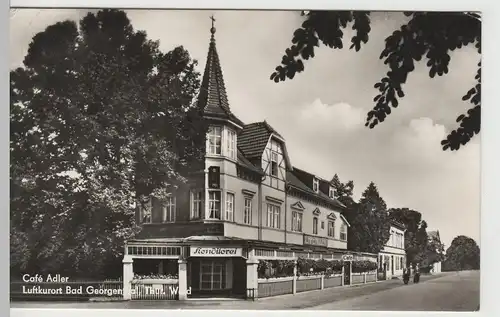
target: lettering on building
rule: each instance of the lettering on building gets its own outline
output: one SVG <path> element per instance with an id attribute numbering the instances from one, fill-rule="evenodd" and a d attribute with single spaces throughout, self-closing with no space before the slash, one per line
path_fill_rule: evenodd
<path id="1" fill-rule="evenodd" d="M 328 241 L 326 238 L 314 236 L 306 235 L 304 235 L 304 242 L 302 242 L 306 245 L 324 246 L 327 247 L 328 245 Z"/>
<path id="2" fill-rule="evenodd" d="M 190 255 L 193 256 L 217 257 L 233 257 L 242 256 L 242 249 L 240 248 L 235 248 L 215 247 L 191 247 L 190 251 Z"/>

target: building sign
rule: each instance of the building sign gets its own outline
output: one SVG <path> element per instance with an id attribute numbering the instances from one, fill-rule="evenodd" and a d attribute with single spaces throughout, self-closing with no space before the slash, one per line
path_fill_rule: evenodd
<path id="1" fill-rule="evenodd" d="M 202 247 L 190 246 L 190 256 L 205 257 L 242 257 L 242 248 L 228 247 Z"/>
<path id="2" fill-rule="evenodd" d="M 321 246 L 327 247 L 328 246 L 328 242 L 327 238 L 314 236 L 306 235 L 304 235 L 304 242 L 302 242 L 306 245 L 310 245 Z"/>
<path id="3" fill-rule="evenodd" d="M 342 261 L 349 262 L 349 261 L 353 261 L 354 259 L 353 255 L 349 254 L 345 254 L 343 255 L 342 256 Z"/>

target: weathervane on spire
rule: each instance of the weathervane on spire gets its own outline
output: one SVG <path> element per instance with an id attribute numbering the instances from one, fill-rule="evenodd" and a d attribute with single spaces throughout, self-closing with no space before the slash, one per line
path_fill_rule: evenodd
<path id="1" fill-rule="evenodd" d="M 214 25 L 216 20 L 212 14 L 210 17 L 210 18 L 212 22 L 212 26 L 210 30 L 212 34 L 214 34 L 216 30 Z"/>

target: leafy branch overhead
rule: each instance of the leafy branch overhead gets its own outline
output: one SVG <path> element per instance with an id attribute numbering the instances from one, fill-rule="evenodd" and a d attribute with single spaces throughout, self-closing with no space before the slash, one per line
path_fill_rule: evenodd
<path id="1" fill-rule="evenodd" d="M 415 63 L 426 57 L 430 77 L 441 76 L 448 73 L 451 59 L 450 53 L 473 43 L 479 55 L 481 54 L 481 17 L 476 13 L 407 12 L 408 22 L 385 39 L 385 47 L 380 56 L 389 69 L 384 77 L 373 86 L 379 91 L 374 98 L 375 106 L 368 112 L 365 125 L 370 128 L 374 128 L 391 114 L 392 108 L 398 108 L 399 99 L 405 97 L 404 88 L 408 76 L 415 68 Z M 303 13 L 305 20 L 300 27 L 294 32 L 291 47 L 286 50 L 280 65 L 276 67 L 270 78 L 277 83 L 294 78 L 296 74 L 304 71 L 304 61 L 315 57 L 314 49 L 322 43 L 330 48 L 339 49 L 343 48 L 343 32 L 350 24 L 356 32 L 351 41 L 350 49 L 360 50 L 363 44 L 367 43 L 371 29 L 370 12 L 360 11 L 310 11 Z M 468 91 L 462 99 L 472 104 L 471 109 L 457 118 L 458 127 L 441 142 L 443 150 L 457 150 L 463 145 L 467 144 L 480 130 L 481 88 L 481 64 L 479 60 L 475 86 Z"/>

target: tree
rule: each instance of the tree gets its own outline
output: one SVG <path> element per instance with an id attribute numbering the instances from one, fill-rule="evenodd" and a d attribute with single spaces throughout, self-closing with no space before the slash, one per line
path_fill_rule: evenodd
<path id="1" fill-rule="evenodd" d="M 433 237 L 429 238 L 426 249 L 424 252 L 424 257 L 423 266 L 430 266 L 435 263 L 443 261 L 445 257 L 444 256 L 444 246 L 438 238 L 433 236 Z"/>
<path id="2" fill-rule="evenodd" d="M 426 257 L 427 243 L 427 223 L 422 220 L 422 216 L 420 212 L 407 208 L 391 208 L 389 211 L 389 218 L 395 221 L 404 224 L 406 228 L 405 235 L 405 246 L 407 266 L 413 266 L 417 264 L 421 264 Z"/>
<path id="3" fill-rule="evenodd" d="M 417 231 L 415 239 L 416 238 L 417 253 L 414 259 L 414 264 L 419 264 L 421 267 L 426 265 L 426 258 L 428 246 L 427 223 L 424 221 L 422 221 L 418 230 Z"/>
<path id="4" fill-rule="evenodd" d="M 351 227 L 349 230 L 348 248 L 355 251 L 377 253 L 382 249 L 388 240 L 390 235 L 390 226 L 386 203 L 380 195 L 375 184 L 372 181 L 367 188 L 362 194 L 362 196 L 354 211 L 350 221 Z"/>
<path id="5" fill-rule="evenodd" d="M 342 183 L 339 178 L 337 174 L 335 174 L 330 183 L 334 189 L 334 194 L 336 199 L 343 204 L 349 209 L 352 207 L 355 202 L 353 198 L 354 182 L 351 180 L 345 183 Z"/>
<path id="6" fill-rule="evenodd" d="M 165 54 L 158 50 L 159 43 L 148 40 L 144 32 L 134 30 L 125 12 L 116 10 L 102 10 L 95 14 L 90 13 L 81 20 L 78 27 L 72 20 L 55 23 L 34 36 L 24 61 L 24 67 L 11 71 L 10 139 L 11 203 L 11 272 L 103 274 L 106 262 L 111 259 L 120 264 L 124 241 L 134 234 L 134 204 L 143 202 L 150 194 L 161 196 L 185 184 L 188 166 L 200 163 L 204 152 L 205 128 L 198 109 L 191 103 L 199 85 L 199 73 L 194 70 L 196 63 L 184 48 L 178 47 Z"/>
<path id="7" fill-rule="evenodd" d="M 396 221 L 405 225 L 406 229 L 405 234 L 405 249 L 406 253 L 407 267 L 414 263 L 415 258 L 419 251 L 419 247 L 417 241 L 416 236 L 421 223 L 421 213 L 417 211 L 406 208 L 393 208 L 389 210 L 389 214 L 391 219 Z"/>
<path id="8" fill-rule="evenodd" d="M 338 175 L 335 174 L 330 183 L 334 190 L 334 194 L 336 199 L 340 202 L 347 207 L 347 211 L 343 214 L 346 219 L 351 225 L 355 222 L 355 218 L 357 213 L 357 202 L 353 198 L 354 184 L 352 180 L 344 183 L 341 182 Z M 348 246 L 351 250 L 353 246 L 353 242 L 356 237 L 352 235 L 356 233 L 352 230 L 348 230 Z"/>
<path id="9" fill-rule="evenodd" d="M 451 57 L 450 52 L 474 43 L 480 59 L 481 49 L 481 19 L 478 14 L 466 12 L 462 13 L 452 12 L 409 12 L 404 14 L 410 19 L 385 40 L 385 47 L 380 56 L 389 67 L 387 74 L 374 87 L 380 92 L 374 97 L 375 106 L 367 115 L 366 126 L 373 128 L 384 120 L 399 103 L 398 98 L 405 97 L 403 88 L 409 74 L 414 70 L 416 62 L 426 59 L 430 77 L 441 76 L 448 73 Z M 322 43 L 330 48 L 339 49 L 343 48 L 343 31 L 350 23 L 356 32 L 352 39 L 350 48 L 359 51 L 363 43 L 368 43 L 370 29 L 370 12 L 362 11 L 310 11 L 301 13 L 306 17 L 301 27 L 294 32 L 291 47 L 287 49 L 281 63 L 271 75 L 271 80 L 278 82 L 294 78 L 296 74 L 304 70 L 304 61 L 315 57 L 314 49 Z M 448 135 L 441 143 L 444 149 L 456 150 L 470 141 L 472 137 L 480 132 L 481 86 L 481 63 L 479 60 L 476 78 L 477 83 L 461 98 L 472 103 L 472 108 L 457 118 L 459 127 Z"/>
<path id="10" fill-rule="evenodd" d="M 461 235 L 454 238 L 450 246 L 446 251 L 446 258 L 443 264 L 443 268 L 447 270 L 476 270 L 480 268 L 480 249 L 476 242 L 472 238 L 465 236 Z"/>

